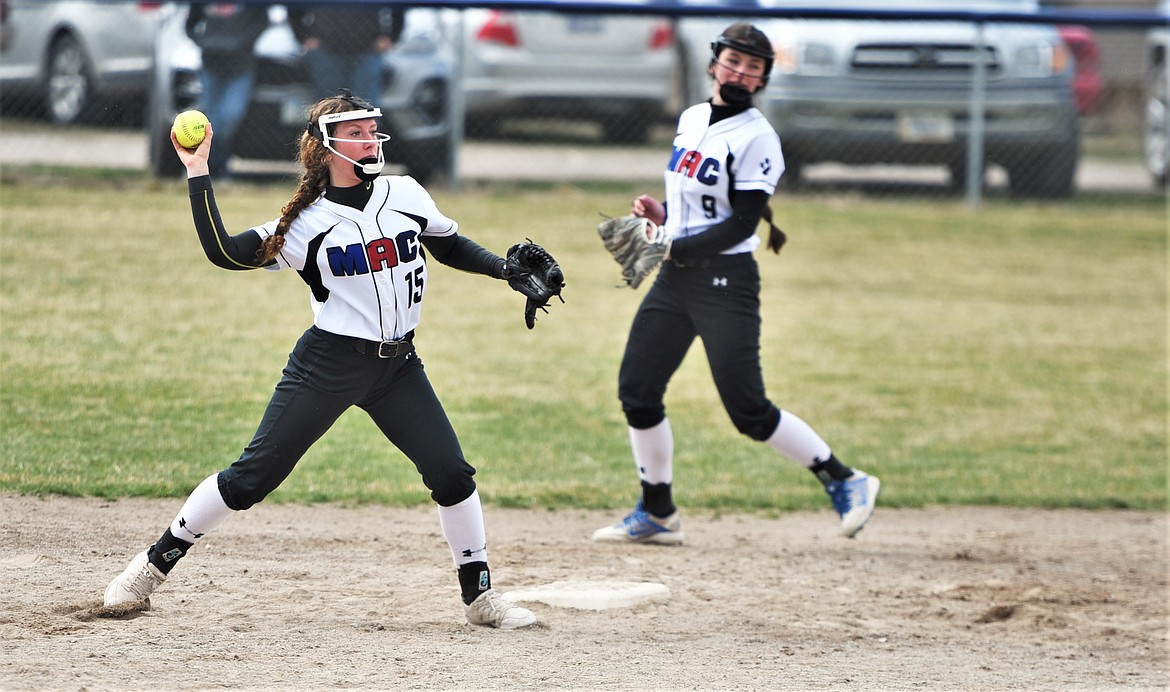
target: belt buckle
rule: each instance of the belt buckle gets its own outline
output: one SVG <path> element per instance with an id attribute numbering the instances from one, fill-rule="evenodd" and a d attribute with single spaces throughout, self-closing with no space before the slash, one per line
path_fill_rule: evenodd
<path id="1" fill-rule="evenodd" d="M 379 341 L 377 354 L 379 358 L 387 359 L 394 358 L 407 350 L 404 348 L 409 342 L 402 340 Z"/>

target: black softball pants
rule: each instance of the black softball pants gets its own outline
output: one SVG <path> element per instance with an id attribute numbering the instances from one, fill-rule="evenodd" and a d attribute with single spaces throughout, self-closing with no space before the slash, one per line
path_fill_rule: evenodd
<path id="1" fill-rule="evenodd" d="M 677 371 L 696 336 L 702 341 L 719 396 L 735 427 L 744 435 L 761 442 L 769 438 L 779 423 L 780 411 L 766 396 L 760 364 L 760 278 L 757 262 L 749 252 L 706 259 L 698 266 L 682 266 L 670 260 L 663 265 L 633 319 L 619 374 L 619 397 L 628 424 L 635 429 L 647 429 L 660 423 L 665 417 L 664 395 L 671 377 Z"/>
<path id="2" fill-rule="evenodd" d="M 252 441 L 236 462 L 218 475 L 219 488 L 226 504 L 233 510 L 244 510 L 259 502 L 280 485 L 313 443 L 317 441 L 348 408 L 355 405 L 366 411 L 388 440 L 413 462 L 436 504 L 452 506 L 468 498 L 475 489 L 474 468 L 465 460 L 456 435 L 413 347 L 393 358 L 379 358 L 375 343 L 362 354 L 357 347 L 358 340 L 329 333 L 313 326 L 303 334 L 293 350 Z"/>

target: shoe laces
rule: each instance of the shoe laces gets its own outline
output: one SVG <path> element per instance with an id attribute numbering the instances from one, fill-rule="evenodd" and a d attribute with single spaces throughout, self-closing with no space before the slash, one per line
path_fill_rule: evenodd
<path id="1" fill-rule="evenodd" d="M 639 501 L 635 508 L 623 519 L 622 525 L 625 527 L 644 524 L 649 521 L 649 514 L 643 507 L 642 503 Z"/>
<path id="2" fill-rule="evenodd" d="M 853 508 L 857 500 L 861 500 L 859 489 L 861 483 L 851 483 L 849 479 L 838 481 L 831 481 L 826 484 L 826 489 L 831 499 L 834 509 L 839 515 L 843 516 Z"/>
<path id="3" fill-rule="evenodd" d="M 514 606 L 507 601 L 496 590 L 492 589 L 485 592 L 480 598 L 481 602 L 478 609 L 484 614 L 490 615 L 494 618 L 502 617 Z"/>
<path id="4" fill-rule="evenodd" d="M 144 562 L 138 570 L 124 587 L 129 591 L 142 599 L 149 597 L 162 582 L 151 572 L 149 562 Z"/>

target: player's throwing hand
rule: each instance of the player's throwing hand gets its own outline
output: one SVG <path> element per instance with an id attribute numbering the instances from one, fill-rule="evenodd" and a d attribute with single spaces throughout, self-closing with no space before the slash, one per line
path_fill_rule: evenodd
<path id="1" fill-rule="evenodd" d="M 188 179 L 209 174 L 209 160 L 214 132 L 213 126 L 209 121 L 205 126 L 205 135 L 203 141 L 194 149 L 188 149 L 180 144 L 174 131 L 170 131 L 170 140 L 180 160 L 187 171 Z"/>

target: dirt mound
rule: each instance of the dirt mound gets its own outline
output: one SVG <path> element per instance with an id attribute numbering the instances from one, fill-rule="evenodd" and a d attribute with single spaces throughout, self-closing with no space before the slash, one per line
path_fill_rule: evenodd
<path id="1" fill-rule="evenodd" d="M 882 508 L 855 541 L 839 538 L 830 512 L 789 513 L 778 517 L 684 513 L 688 543 L 677 548 L 591 544 L 591 530 L 619 518 L 614 513 L 486 509 L 494 585 L 507 592 L 558 582 L 656 582 L 669 587 L 670 597 L 627 608 L 584 610 L 530 603 L 541 623 L 523 631 L 494 631 L 465 624 L 455 577 L 434 509 L 261 505 L 235 517 L 195 548 L 152 598 L 153 608 L 111 613 L 100 602 L 105 585 L 168 524 L 181 501 L 0 497 L 0 687 L 6 690 L 85 689 L 309 689 L 334 688 L 500 689 L 1049 690 L 1165 690 L 1170 684 L 1167 645 L 1167 517 L 1161 513 L 1005 510 L 992 508 L 892 510 Z"/>

